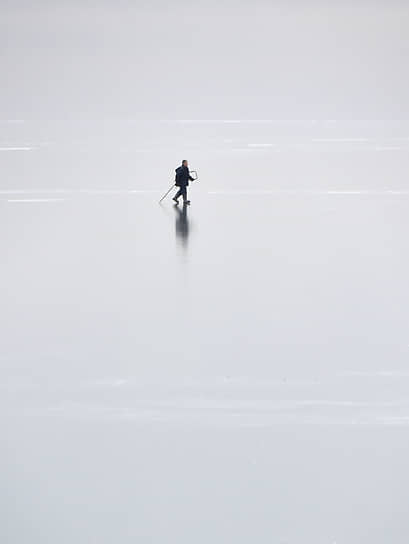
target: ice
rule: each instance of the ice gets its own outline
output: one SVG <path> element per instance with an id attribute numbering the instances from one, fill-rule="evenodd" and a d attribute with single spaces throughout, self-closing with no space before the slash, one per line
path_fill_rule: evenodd
<path id="1" fill-rule="evenodd" d="M 0 538 L 10 544 L 56 542 L 60 544 L 161 543 L 325 543 L 336 542 L 381 544 L 405 541 L 409 534 L 405 505 L 408 501 L 408 275 L 407 234 L 408 230 L 407 149 L 403 136 L 409 134 L 409 124 L 344 123 L 189 123 L 106 123 L 103 135 L 97 122 L 52 124 L 28 121 L 13 127 L 12 144 L 9 123 L 1 127 L 4 146 L 43 143 L 21 161 L 4 152 L 0 196 L 2 273 L 2 339 L 0 355 L 1 423 L 3 431 Z M 170 194 L 160 207 L 158 200 L 170 186 L 175 166 L 186 157 L 200 177 L 190 188 L 191 207 L 174 210 Z M 376 151 L 400 136 L 403 148 L 390 154 Z M 275 142 L 283 152 L 276 155 L 274 147 L 249 147 L 249 142 Z M 152 153 L 135 153 L 148 137 Z"/>

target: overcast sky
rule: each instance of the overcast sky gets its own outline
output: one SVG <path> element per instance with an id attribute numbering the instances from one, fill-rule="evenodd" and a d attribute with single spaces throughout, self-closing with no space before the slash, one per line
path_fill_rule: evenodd
<path id="1" fill-rule="evenodd" d="M 1 2 L 0 25 L 2 79 L 0 118 L 101 118 L 108 117 L 139 118 L 321 118 L 325 119 L 364 118 L 408 118 L 409 4 L 392 0 L 344 2 L 248 1 L 169 2 L 125 1 L 85 2 L 57 0 L 53 2 Z"/>

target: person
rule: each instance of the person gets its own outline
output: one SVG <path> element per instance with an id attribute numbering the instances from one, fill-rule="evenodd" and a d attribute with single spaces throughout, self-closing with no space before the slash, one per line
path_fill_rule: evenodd
<path id="1" fill-rule="evenodd" d="M 175 185 L 180 188 L 173 199 L 177 206 L 179 203 L 178 199 L 182 196 L 184 205 L 189 205 L 190 201 L 187 198 L 187 188 L 189 185 L 189 181 L 195 180 L 190 175 L 188 164 L 188 160 L 183 160 L 181 165 L 175 170 L 176 174 L 175 179 Z"/>

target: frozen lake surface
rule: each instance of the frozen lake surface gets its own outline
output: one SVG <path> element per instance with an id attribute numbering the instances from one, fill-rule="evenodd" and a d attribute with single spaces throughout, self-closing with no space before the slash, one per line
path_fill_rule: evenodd
<path id="1" fill-rule="evenodd" d="M 1 424 L 3 431 L 0 541 L 9 544 L 169 543 L 186 544 L 399 544 L 409 541 L 407 506 L 409 499 L 409 336 L 408 331 L 409 123 L 387 122 L 133 122 L 22 122 L 0 122 L 2 296 L 0 370 Z M 158 200 L 171 184 L 174 169 L 184 157 L 200 175 L 189 191 L 192 203 L 185 214 L 167 199 L 159 207 Z"/>

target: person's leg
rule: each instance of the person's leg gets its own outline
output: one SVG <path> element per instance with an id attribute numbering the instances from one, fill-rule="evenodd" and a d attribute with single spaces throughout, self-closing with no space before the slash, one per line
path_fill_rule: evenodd
<path id="1" fill-rule="evenodd" d="M 176 194 L 173 198 L 173 199 L 177 204 L 178 202 L 178 200 L 183 193 L 182 190 L 182 188 L 179 188 L 178 192 Z"/>
<path id="2" fill-rule="evenodd" d="M 190 201 L 188 200 L 187 193 L 187 187 L 185 187 L 184 190 L 184 205 L 186 205 L 190 204 Z"/>

